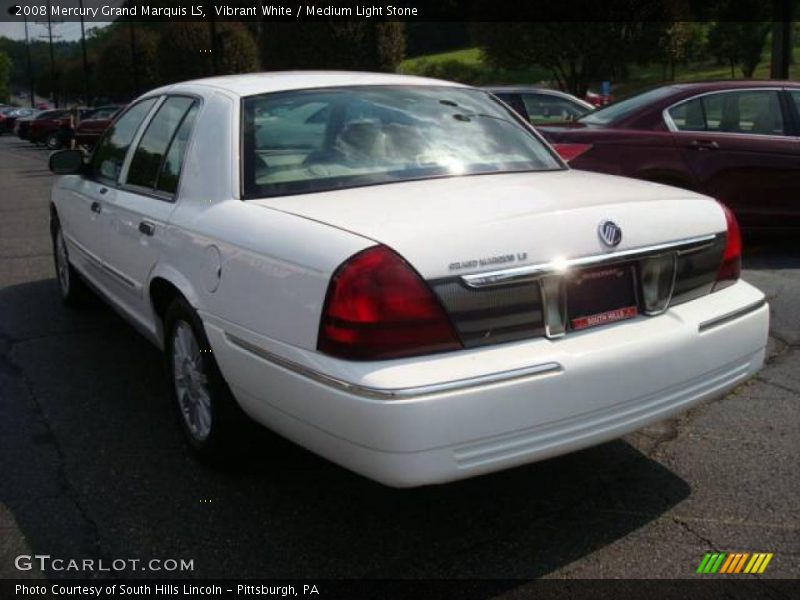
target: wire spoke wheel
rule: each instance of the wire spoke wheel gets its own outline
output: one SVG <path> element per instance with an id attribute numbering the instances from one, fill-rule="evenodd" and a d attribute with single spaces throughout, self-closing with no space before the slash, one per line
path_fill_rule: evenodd
<path id="1" fill-rule="evenodd" d="M 200 442 L 207 439 L 212 429 L 212 416 L 211 397 L 199 344 L 190 325 L 181 319 L 174 327 L 172 337 L 172 370 L 174 387 L 181 415 L 191 436 Z"/>

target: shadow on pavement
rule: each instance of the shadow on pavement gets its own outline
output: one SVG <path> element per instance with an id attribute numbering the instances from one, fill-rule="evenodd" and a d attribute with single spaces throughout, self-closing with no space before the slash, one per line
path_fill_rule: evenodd
<path id="1" fill-rule="evenodd" d="M 83 314 L 62 309 L 48 280 L 0 289 L 0 468 L 0 500 L 11 511 L 34 552 L 70 558 L 193 558 L 195 572 L 172 574 L 184 577 L 259 577 L 534 578 L 552 572 L 641 528 L 686 498 L 690 491 L 686 482 L 627 443 L 618 441 L 564 457 L 454 484 L 410 490 L 393 490 L 363 479 L 265 433 L 252 447 L 252 455 L 231 470 L 214 470 L 200 465 L 188 454 L 167 397 L 159 353 L 106 308 L 94 308 Z"/>
<path id="2" fill-rule="evenodd" d="M 800 234 L 796 233 L 771 234 L 759 233 L 745 233 L 743 239 L 743 268 L 748 269 L 770 270 L 775 269 L 793 269 L 800 268 Z"/>

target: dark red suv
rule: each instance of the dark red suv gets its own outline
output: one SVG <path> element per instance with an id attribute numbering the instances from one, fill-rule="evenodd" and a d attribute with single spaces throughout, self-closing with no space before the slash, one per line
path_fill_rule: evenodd
<path id="1" fill-rule="evenodd" d="M 735 211 L 743 227 L 751 229 L 800 229 L 800 83 L 781 81 L 715 81 L 670 85 L 654 89 L 600 109 L 581 118 L 575 123 L 539 129 L 573 168 L 634 177 L 696 190 L 721 200 Z"/>

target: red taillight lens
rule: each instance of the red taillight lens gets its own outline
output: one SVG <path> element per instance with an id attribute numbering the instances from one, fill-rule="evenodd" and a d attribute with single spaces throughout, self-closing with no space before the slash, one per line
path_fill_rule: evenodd
<path id="1" fill-rule="evenodd" d="M 559 155 L 565 162 L 569 162 L 583 154 L 592 148 L 592 144 L 556 143 L 558 144 L 553 144 L 553 147 Z"/>
<path id="2" fill-rule="evenodd" d="M 358 360 L 383 359 L 457 349 L 462 347 L 448 318 L 437 299 L 424 281 L 401 257 L 385 246 L 375 246 L 353 256 L 340 266 L 331 279 L 321 319 L 318 347 L 320 351 L 342 358 Z"/>
<path id="3" fill-rule="evenodd" d="M 736 282 L 740 278 L 741 266 L 742 242 L 740 229 L 735 216 L 731 210 L 726 206 L 721 203 L 720 204 L 725 214 L 727 230 L 726 237 L 726 245 L 724 251 L 721 265 L 717 275 L 717 279 L 712 291 L 716 291 L 729 286 Z"/>

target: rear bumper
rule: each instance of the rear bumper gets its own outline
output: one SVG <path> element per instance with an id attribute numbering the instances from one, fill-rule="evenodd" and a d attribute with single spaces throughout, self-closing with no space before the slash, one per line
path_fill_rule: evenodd
<path id="1" fill-rule="evenodd" d="M 436 356 L 355 365 L 309 353 L 309 360 L 317 359 L 316 369 L 271 359 L 272 354 L 259 351 L 267 345 L 252 337 L 243 344 L 242 333 L 204 316 L 207 332 L 221 369 L 243 408 L 257 421 L 304 446 L 352 470 L 389 485 L 405 487 L 456 480 L 536 461 L 614 439 L 685 409 L 702 400 L 718 396 L 755 373 L 763 364 L 768 328 L 768 307 L 761 292 L 741 281 L 732 287 L 674 308 L 657 317 L 646 317 L 572 334 L 557 340 L 540 339 Z"/>

